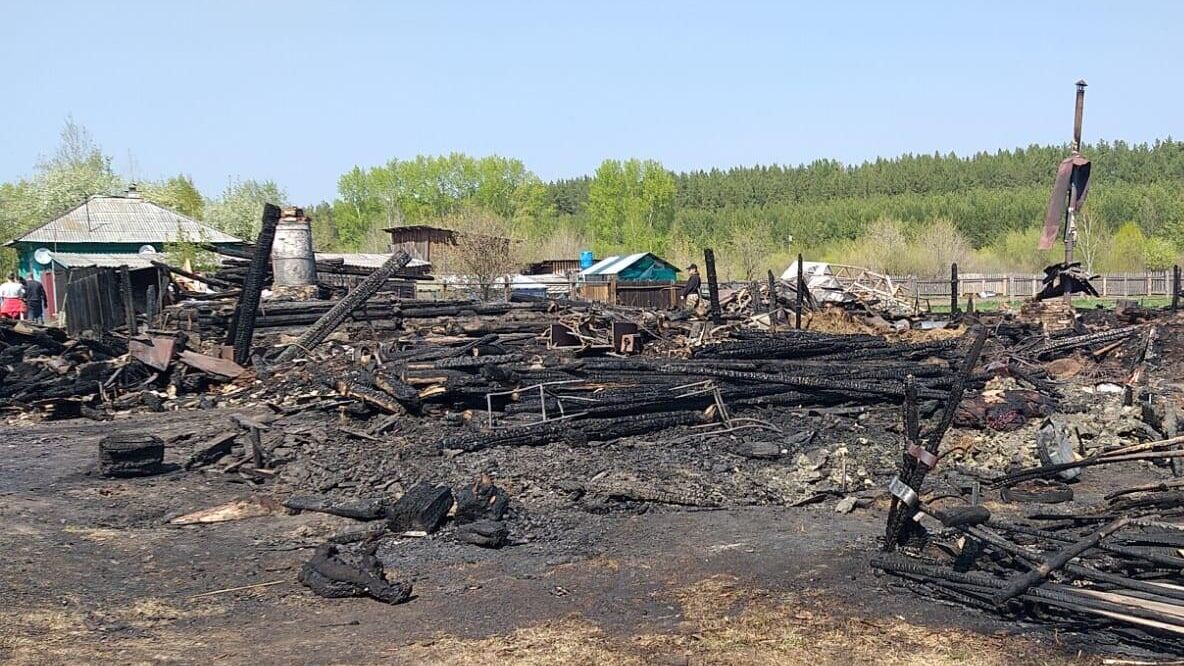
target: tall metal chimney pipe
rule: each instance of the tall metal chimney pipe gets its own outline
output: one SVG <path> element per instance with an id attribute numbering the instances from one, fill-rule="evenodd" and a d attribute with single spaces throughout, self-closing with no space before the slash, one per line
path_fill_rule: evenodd
<path id="1" fill-rule="evenodd" d="M 1072 152 L 1079 152 L 1081 144 L 1083 117 L 1083 113 L 1085 90 L 1087 83 L 1083 80 L 1079 80 L 1076 84 L 1076 95 L 1073 137 Z"/>

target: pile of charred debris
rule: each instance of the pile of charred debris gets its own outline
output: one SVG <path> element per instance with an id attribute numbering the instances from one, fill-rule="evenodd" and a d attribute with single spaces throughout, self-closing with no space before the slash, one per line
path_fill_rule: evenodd
<path id="1" fill-rule="evenodd" d="M 1178 318 L 1159 319 L 1143 308 L 1125 316 L 1149 321 L 1142 325 L 1101 327 L 1091 333 L 1069 332 L 1040 339 L 1016 339 L 990 350 L 1015 334 L 1001 325 L 975 333 L 942 414 L 925 429 L 921 398 L 909 379 L 901 417 L 904 439 L 898 473 L 887 483 L 891 496 L 883 552 L 872 560 L 873 567 L 897 578 L 908 591 L 1025 622 L 1044 624 L 1102 650 L 1143 657 L 1182 654 L 1184 627 L 1184 482 L 1180 478 L 1184 441 L 1179 430 L 1179 376 L 1170 354 L 1182 329 Z M 970 457 L 950 448 L 950 426 L 979 418 L 996 431 L 1023 430 L 1023 439 L 1011 441 L 1012 458 L 1000 471 L 953 462 Z M 994 366 L 1014 363 L 1012 375 L 1040 398 L 1007 396 L 1008 390 L 973 389 L 976 368 Z M 1097 322 L 1113 323 L 1113 317 L 1092 317 Z M 1022 424 L 1029 412 L 1036 422 Z"/>
<path id="2" fill-rule="evenodd" d="M 1121 322 L 1111 313 L 1086 316 L 1055 332 L 1039 316 L 956 316 L 937 330 L 869 334 L 825 329 L 836 318 L 860 321 L 870 306 L 820 306 L 808 292 L 770 281 L 730 303 L 713 292 L 709 317 L 563 300 L 417 301 L 381 289 L 409 263 L 401 252 L 334 299 L 262 298 L 267 254 L 260 249 L 237 278 L 204 278 L 221 289 L 101 336 L 70 338 L 57 329 L 0 321 L 0 406 L 15 420 L 79 417 L 112 420 L 113 433 L 100 443 L 99 472 L 117 478 L 165 473 L 210 475 L 273 495 L 289 510 L 323 512 L 358 520 L 359 527 L 317 542 L 299 578 L 321 596 L 368 596 L 393 604 L 411 599 L 410 582 L 388 580 L 383 563 L 394 539 L 410 535 L 466 547 L 499 548 L 528 541 L 565 538 L 563 527 L 588 514 L 822 504 L 840 512 L 882 509 L 889 513 L 883 553 L 872 562 L 917 593 L 1029 622 L 1046 623 L 1133 651 L 1178 654 L 1183 623 L 1184 483 L 1175 479 L 1184 450 L 1177 428 L 1176 349 L 1184 328 L 1173 313 L 1138 310 Z M 169 440 L 120 435 L 117 419 L 122 412 L 210 409 L 210 429 Z M 253 515 L 240 503 L 173 518 L 177 525 Z M 1144 481 L 1122 488 L 1097 489 L 1107 465 L 1120 465 Z M 178 458 L 165 466 L 165 446 Z"/>

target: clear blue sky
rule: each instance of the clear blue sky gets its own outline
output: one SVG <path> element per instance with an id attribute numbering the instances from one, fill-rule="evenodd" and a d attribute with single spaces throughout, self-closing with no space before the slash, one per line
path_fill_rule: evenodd
<path id="1" fill-rule="evenodd" d="M 29 174 L 38 156 L 52 152 L 67 114 L 86 126 L 126 176 L 132 155 L 140 179 L 188 173 L 206 193 L 218 193 L 231 176 L 275 179 L 301 204 L 334 197 L 337 176 L 354 165 L 454 151 L 519 157 L 544 180 L 590 173 L 603 158 L 651 157 L 676 170 L 833 158 L 851 162 L 909 152 L 966 152 L 1069 140 L 1074 80 L 1088 79 L 1085 137 L 1143 141 L 1181 133 L 1180 39 L 1184 2 L 640 2 L 380 2 L 322 1 L 8 2 L 0 11 L 0 64 L 0 182 Z"/>

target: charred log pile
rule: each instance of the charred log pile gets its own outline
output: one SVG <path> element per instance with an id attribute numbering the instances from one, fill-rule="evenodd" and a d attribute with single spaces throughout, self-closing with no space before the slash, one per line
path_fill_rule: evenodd
<path id="1" fill-rule="evenodd" d="M 873 566 L 900 579 L 912 591 L 1018 620 L 1054 624 L 1060 634 L 1078 634 L 1096 642 L 1122 645 L 1122 653 L 1148 655 L 1184 653 L 1184 596 L 1182 592 L 1184 560 L 1180 557 L 1181 533 L 1175 521 L 1184 513 L 1184 499 L 1179 491 L 1147 488 L 1133 496 L 1124 495 L 1086 515 L 1065 515 L 1052 522 L 1010 521 L 994 516 L 980 506 L 972 510 L 938 510 L 918 502 L 920 509 L 942 528 L 922 549 L 883 554 L 873 560 Z"/>
<path id="2" fill-rule="evenodd" d="M 419 301 L 402 299 L 380 294 L 367 300 L 347 315 L 344 324 L 388 330 L 422 330 L 438 328 L 444 331 L 465 334 L 539 332 L 545 324 L 544 316 L 548 309 L 547 303 L 504 303 Z M 255 325 L 257 335 L 269 333 L 297 333 L 314 324 L 337 304 L 335 300 L 265 302 L 260 305 Z M 235 304 L 221 301 L 188 301 L 166 309 L 162 324 L 215 339 L 224 334 L 234 318 Z"/>
<path id="3" fill-rule="evenodd" d="M 955 379 L 944 416 L 924 432 L 912 383 L 908 387 L 903 414 L 904 449 L 898 475 L 887 484 L 892 497 L 882 554 L 872 560 L 873 567 L 892 576 L 912 592 L 1012 619 L 1051 625 L 1062 637 L 1069 633 L 1104 650 L 1140 657 L 1184 654 L 1184 559 L 1180 555 L 1184 496 L 1176 479 L 1113 489 L 1099 501 L 1075 503 L 1074 484 L 1091 474 L 1095 483 L 1109 478 L 1095 469 L 1149 462 L 1168 466 L 1184 458 L 1184 437 L 1179 437 L 1177 409 L 1156 392 L 1145 392 L 1147 367 L 1158 356 L 1156 327 L 1123 327 L 1032 337 L 1024 327 L 999 327 L 992 352 L 996 359 L 986 364 L 1037 387 L 1048 380 L 1023 374 L 1052 360 L 1076 357 L 1083 364 L 1123 349 L 1127 394 L 1136 393 L 1149 441 L 1081 450 L 1081 436 L 1049 418 L 1035 434 L 1041 464 L 993 476 L 943 468 L 941 444 L 950 424 L 973 425 L 984 421 L 994 430 L 1014 430 L 1028 408 L 1043 416 L 1051 406 L 1036 388 L 979 394 L 966 401 L 954 397 L 975 374 L 971 363 L 965 363 Z M 925 482 L 932 473 L 959 490 L 951 494 L 934 492 L 937 484 Z M 1010 503 L 1040 507 L 1020 518 L 1007 510 Z M 986 508 L 983 493 L 996 493 L 1002 503 Z"/>

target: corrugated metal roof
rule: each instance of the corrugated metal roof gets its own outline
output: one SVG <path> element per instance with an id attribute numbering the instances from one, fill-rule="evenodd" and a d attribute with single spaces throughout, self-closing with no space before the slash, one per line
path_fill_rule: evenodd
<path id="1" fill-rule="evenodd" d="M 95 266 L 102 267 L 117 267 L 126 265 L 133 270 L 152 267 L 151 261 L 166 261 L 166 255 L 161 253 L 132 254 L 128 253 L 75 253 L 57 252 L 52 255 L 53 262 L 67 268 L 78 268 Z"/>
<path id="2" fill-rule="evenodd" d="M 379 268 L 390 258 L 391 254 L 371 253 L 331 253 L 315 252 L 315 259 L 329 261 L 342 260 L 345 265 L 372 268 Z M 414 267 L 430 265 L 428 261 L 412 258 L 406 266 Z"/>
<path id="3" fill-rule="evenodd" d="M 581 271 L 580 276 L 584 277 L 595 275 L 615 275 L 627 268 L 651 253 L 647 252 L 634 254 L 625 256 L 616 255 L 608 257 L 598 262 L 585 270 Z"/>
<path id="4" fill-rule="evenodd" d="M 157 205 L 139 197 L 109 196 L 95 196 L 56 219 L 14 240 L 13 242 L 50 243 L 132 243 L 159 244 L 183 241 L 215 243 L 236 243 L 240 240 L 190 218 Z"/>

